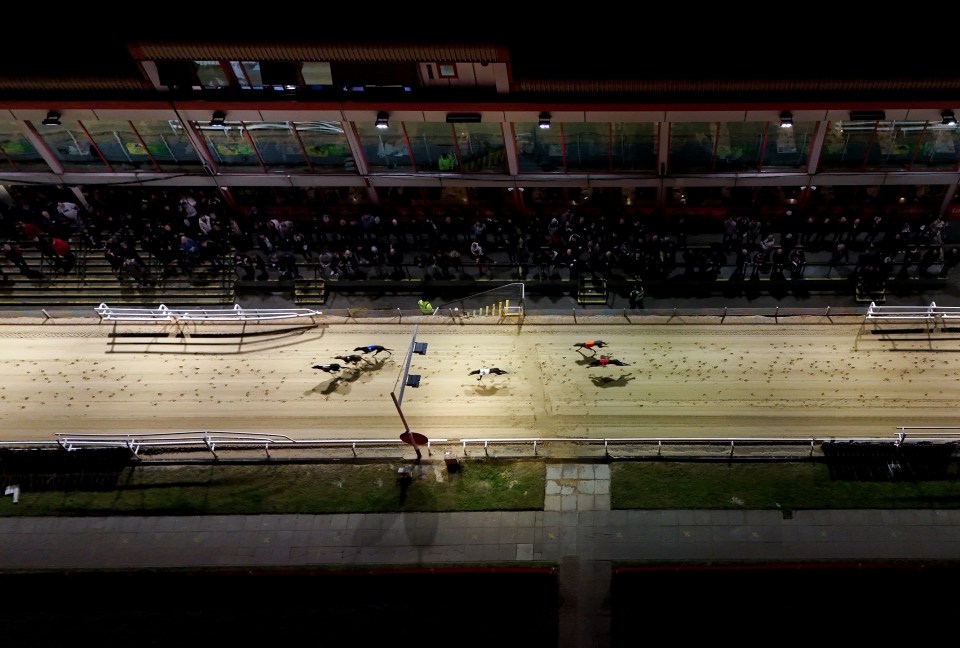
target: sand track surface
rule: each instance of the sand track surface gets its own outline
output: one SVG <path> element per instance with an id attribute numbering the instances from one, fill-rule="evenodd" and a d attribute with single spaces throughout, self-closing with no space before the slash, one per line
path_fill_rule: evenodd
<path id="1" fill-rule="evenodd" d="M 403 376 L 414 324 L 312 324 L 120 325 L 76 322 L 66 325 L 5 324 L 0 327 L 0 406 L 4 440 L 52 439 L 58 432 L 158 432 L 204 430 L 270 432 L 308 439 L 394 439 L 405 429 L 390 394 L 397 395 L 410 428 L 432 439 L 563 437 L 892 437 L 898 426 L 951 426 L 957 424 L 956 405 L 960 389 L 960 341 L 948 337 L 864 333 L 859 324 L 745 324 L 711 322 L 705 324 L 499 325 L 418 324 L 417 341 L 427 344 L 427 353 L 410 355 L 409 373 L 421 376 L 419 387 L 404 386 Z M 310 368 L 372 343 L 393 349 L 333 375 Z M 610 344 L 596 353 L 574 349 L 575 342 L 602 339 Z M 589 366 L 600 354 L 629 363 L 625 366 Z M 502 367 L 506 375 L 471 376 L 468 372 L 484 367 Z"/>

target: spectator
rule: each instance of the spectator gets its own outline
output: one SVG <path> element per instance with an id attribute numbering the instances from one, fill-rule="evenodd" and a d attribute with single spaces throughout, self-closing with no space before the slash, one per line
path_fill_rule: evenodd
<path id="1" fill-rule="evenodd" d="M 643 284 L 639 280 L 629 294 L 630 309 L 643 309 L 644 299 L 645 294 Z"/>
<path id="2" fill-rule="evenodd" d="M 17 245 L 8 242 L 3 244 L 3 254 L 5 259 L 17 267 L 24 276 L 30 276 L 32 272 L 29 266 L 25 260 L 22 251 Z"/>
<path id="3" fill-rule="evenodd" d="M 489 260 L 487 256 L 485 255 L 482 247 L 476 239 L 471 244 L 470 253 L 478 269 L 478 276 L 482 277 L 487 270 Z"/>
<path id="4" fill-rule="evenodd" d="M 954 247 L 950 247 L 944 255 L 941 266 L 941 269 L 938 275 L 941 278 L 946 278 L 953 267 L 960 263 L 960 248 Z"/>
<path id="5" fill-rule="evenodd" d="M 57 203 L 57 212 L 65 219 L 69 222 L 79 226 L 80 223 L 80 214 L 78 206 L 74 203 L 65 201 Z"/>
<path id="6" fill-rule="evenodd" d="M 74 267 L 76 263 L 76 258 L 71 246 L 67 241 L 56 237 L 50 238 L 50 245 L 56 255 L 55 261 L 58 272 L 65 274 L 69 273 Z"/>
<path id="7" fill-rule="evenodd" d="M 185 234 L 180 237 L 179 251 L 180 249 L 179 267 L 186 275 L 191 276 L 193 271 L 200 263 L 200 250 L 196 241 Z"/>

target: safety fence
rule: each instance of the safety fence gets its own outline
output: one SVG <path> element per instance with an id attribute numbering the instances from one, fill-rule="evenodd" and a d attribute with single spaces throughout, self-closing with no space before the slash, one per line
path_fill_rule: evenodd
<path id="1" fill-rule="evenodd" d="M 960 427 L 922 427 L 900 426 L 895 434 L 885 437 L 817 437 L 667 438 L 663 437 L 493 438 L 429 439 L 420 446 L 429 457 L 439 456 L 446 460 L 465 458 L 534 458 L 566 460 L 604 460 L 642 458 L 691 458 L 793 460 L 822 456 L 824 444 L 852 444 L 902 447 L 912 445 L 956 445 L 960 440 Z M 248 461 L 268 459 L 333 460 L 345 458 L 374 460 L 379 459 L 401 460 L 412 456 L 417 450 L 401 439 L 297 439 L 282 434 L 204 430 L 156 433 L 99 434 L 95 433 L 58 433 L 53 441 L 0 441 L 0 449 L 58 449 L 65 450 L 124 448 L 138 459 L 232 459 Z"/>
<path id="2" fill-rule="evenodd" d="M 928 327 L 936 325 L 938 321 L 945 327 L 950 320 L 960 319 L 960 307 L 948 307 L 938 306 L 934 301 L 926 306 L 901 306 L 881 305 L 871 302 L 865 315 L 865 321 L 880 322 L 922 322 Z"/>
<path id="3" fill-rule="evenodd" d="M 209 321 L 234 322 L 272 320 L 320 316 L 323 312 L 301 308 L 261 309 L 242 308 L 238 303 L 231 308 L 222 309 L 188 308 L 170 308 L 161 303 L 157 308 L 112 307 L 102 303 L 94 309 L 103 321 L 126 322 L 184 322 Z"/>
<path id="4" fill-rule="evenodd" d="M 483 307 L 461 307 L 458 301 L 436 307 L 430 316 L 414 309 L 360 307 L 354 308 L 325 308 L 323 314 L 325 321 L 345 323 L 384 322 L 402 323 L 413 322 L 432 324 L 457 323 L 487 323 L 523 321 L 533 323 L 543 322 L 575 324 L 585 322 L 601 324 L 662 323 L 741 323 L 745 318 L 759 323 L 779 324 L 784 323 L 834 322 L 847 324 L 863 322 L 867 307 L 788 308 L 777 306 L 766 308 L 742 308 L 738 307 L 637 309 L 621 308 L 539 308 L 505 299 Z"/>

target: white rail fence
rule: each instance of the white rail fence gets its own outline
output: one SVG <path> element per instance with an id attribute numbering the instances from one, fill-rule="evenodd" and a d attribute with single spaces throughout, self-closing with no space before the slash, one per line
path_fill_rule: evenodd
<path id="1" fill-rule="evenodd" d="M 235 322 L 273 320 L 321 316 L 323 312 L 310 309 L 287 308 L 279 309 L 246 309 L 237 304 L 231 309 L 169 308 L 162 303 L 156 308 L 141 308 L 111 307 L 102 302 L 95 310 L 102 321 L 123 322 L 189 322 L 210 321 Z"/>
<path id="2" fill-rule="evenodd" d="M 935 327 L 938 322 L 943 326 L 947 326 L 950 320 L 960 319 L 960 307 L 950 307 L 938 306 L 934 301 L 926 306 L 904 306 L 878 305 L 871 302 L 865 315 L 865 322 L 879 323 L 884 322 L 923 322 L 928 329 Z"/>
<path id="3" fill-rule="evenodd" d="M 674 438 L 637 437 L 633 438 L 492 438 L 430 439 L 423 447 L 431 457 L 436 449 L 445 456 L 503 458 L 540 457 L 609 459 L 639 457 L 693 456 L 739 458 L 760 457 L 767 458 L 813 456 L 827 443 L 904 445 L 915 444 L 960 444 L 960 427 L 920 427 L 900 426 L 894 435 L 887 437 L 820 438 L 816 437 Z M 264 453 L 267 458 L 286 456 L 317 458 L 335 458 L 345 453 L 354 458 L 381 458 L 401 459 L 406 456 L 407 443 L 399 439 L 298 439 L 279 434 L 204 430 L 138 434 L 58 433 L 54 441 L 0 441 L 0 448 L 17 449 L 47 448 L 66 450 L 124 448 L 135 457 L 201 452 L 218 459 L 230 452 L 239 452 L 246 459 L 256 459 L 250 453 Z"/>

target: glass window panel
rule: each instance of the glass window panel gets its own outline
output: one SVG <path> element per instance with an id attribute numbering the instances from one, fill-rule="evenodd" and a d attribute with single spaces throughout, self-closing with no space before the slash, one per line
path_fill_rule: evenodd
<path id="1" fill-rule="evenodd" d="M 919 142 L 920 136 L 926 127 L 926 122 L 907 122 L 883 121 L 877 123 L 876 134 L 876 146 L 872 147 L 867 162 L 868 167 L 906 169 L 910 167 Z"/>
<path id="2" fill-rule="evenodd" d="M 610 125 L 606 123 L 565 123 L 558 125 L 563 134 L 563 142 L 565 150 L 566 172 L 610 171 Z"/>
<path id="3" fill-rule="evenodd" d="M 231 66 L 235 73 L 242 88 L 249 89 L 260 89 L 264 88 L 261 74 L 259 61 L 245 61 L 241 62 L 232 62 Z"/>
<path id="4" fill-rule="evenodd" d="M 506 158 L 501 125 L 497 123 L 457 124 L 454 127 L 463 172 L 497 172 L 502 173 L 506 171 Z"/>
<path id="5" fill-rule="evenodd" d="M 251 142 L 247 137 L 246 126 L 241 122 L 227 122 L 222 126 L 211 126 L 206 122 L 192 122 L 202 138 L 212 159 L 220 168 L 228 168 L 252 170 L 262 170 L 258 158 Z"/>
<path id="6" fill-rule="evenodd" d="M 339 122 L 299 122 L 295 125 L 305 150 L 315 171 L 356 171 L 356 166 L 343 130 L 343 124 Z"/>
<path id="7" fill-rule="evenodd" d="M 960 162 L 960 129 L 955 125 L 950 126 L 937 122 L 930 122 L 919 143 L 917 154 L 914 160 L 914 168 L 920 167 L 926 169 L 954 170 Z"/>
<path id="8" fill-rule="evenodd" d="M 453 125 L 444 123 L 410 122 L 404 124 L 417 172 L 459 171 L 459 165 L 454 138 Z"/>
<path id="9" fill-rule="evenodd" d="M 7 168 L 12 167 L 16 169 L 25 171 L 50 170 L 47 164 L 30 142 L 23 135 L 12 121 L 0 121 L 0 166 Z"/>
<path id="10" fill-rule="evenodd" d="M 413 170 L 413 164 L 406 141 L 406 136 L 402 124 L 392 120 L 386 129 L 376 128 L 373 122 L 358 122 L 354 124 L 368 168 L 372 172 L 389 170 L 409 172 Z"/>
<path id="11" fill-rule="evenodd" d="M 244 125 L 250 138 L 252 139 L 257 152 L 268 170 L 277 171 L 295 171 L 307 169 L 307 160 L 299 142 L 290 125 L 285 122 L 246 122 Z"/>
<path id="12" fill-rule="evenodd" d="M 863 168 L 869 151 L 874 146 L 876 122 L 871 121 L 850 121 L 846 122 L 829 122 L 820 158 L 820 171 Z"/>
<path id="13" fill-rule="evenodd" d="M 670 128 L 669 165 L 668 172 L 675 173 L 708 172 L 712 170 L 717 127 L 715 123 L 697 122 L 689 123 L 673 123 Z"/>
<path id="14" fill-rule="evenodd" d="M 101 153 L 115 171 L 146 169 L 151 170 L 155 168 L 146 148 L 136 135 L 128 121 L 91 121 L 83 122 L 84 127 L 99 149 Z"/>
<path id="15" fill-rule="evenodd" d="M 611 159 L 613 171 L 645 171 L 657 173 L 657 123 L 614 123 L 612 127 L 612 144 Z"/>
<path id="16" fill-rule="evenodd" d="M 763 147 L 764 136 L 767 126 L 767 122 L 720 122 L 718 129 L 715 172 L 741 172 L 758 171 L 760 164 L 760 158 Z"/>
<path id="17" fill-rule="evenodd" d="M 202 168 L 202 163 L 198 154 L 191 142 L 182 123 L 177 120 L 155 120 L 151 121 L 133 121 L 134 128 L 146 145 L 147 151 L 152 158 L 162 170 L 197 170 Z"/>
<path id="18" fill-rule="evenodd" d="M 66 171 L 79 171 L 102 172 L 108 169 L 77 121 L 65 121 L 59 126 L 35 125 L 38 133 L 53 154 L 58 158 Z"/>
<path id="19" fill-rule="evenodd" d="M 958 137 L 955 127 L 947 126 L 938 121 L 926 122 L 899 121 L 859 122 L 830 122 L 821 158 L 821 170 L 850 169 L 915 169 L 928 170 L 932 168 L 952 170 L 960 159 L 958 155 Z"/>
<path id="20" fill-rule="evenodd" d="M 333 84 L 331 65 L 329 62 L 302 62 L 301 74 L 306 86 L 328 86 Z"/>
<path id="21" fill-rule="evenodd" d="M 518 164 L 520 172 L 563 172 L 564 168 L 562 144 L 562 134 L 560 128 L 540 128 L 536 122 L 529 123 L 518 123 L 514 124 L 518 155 Z"/>
<path id="22" fill-rule="evenodd" d="M 800 122 L 794 121 L 792 128 L 780 128 L 779 123 L 771 122 L 767 124 L 767 132 L 761 171 L 780 171 L 794 169 L 801 171 L 805 171 L 810 151 L 811 142 L 816 128 L 816 122 Z"/>
<path id="23" fill-rule="evenodd" d="M 194 61 L 197 78 L 198 78 L 203 89 L 208 89 L 224 88 L 229 86 L 229 80 L 219 61 Z"/>

